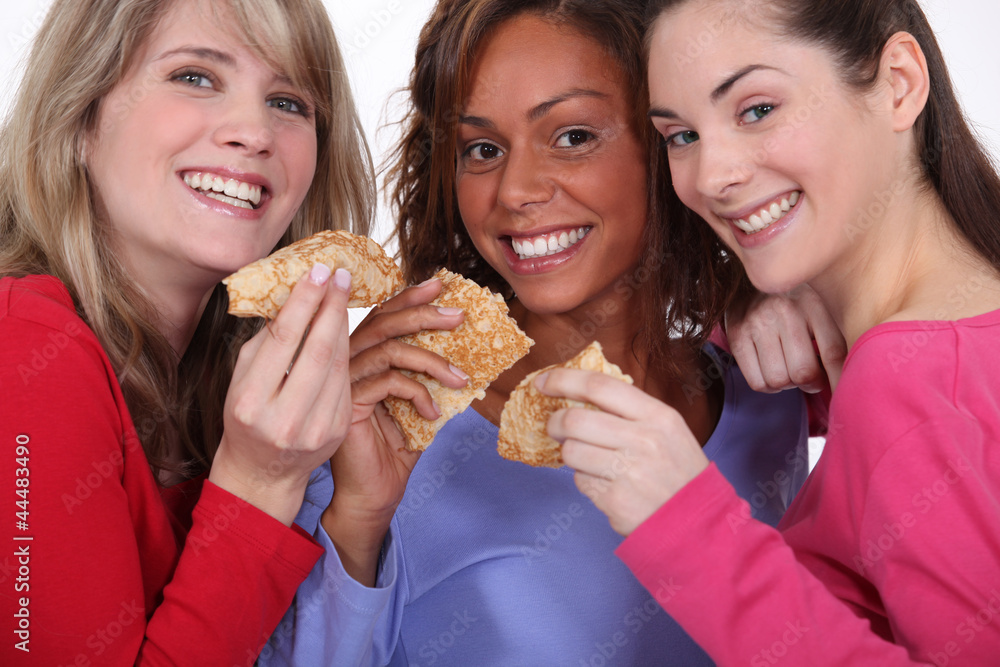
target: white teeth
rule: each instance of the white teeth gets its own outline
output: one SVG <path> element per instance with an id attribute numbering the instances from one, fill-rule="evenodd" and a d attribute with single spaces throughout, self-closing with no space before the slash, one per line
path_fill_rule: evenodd
<path id="1" fill-rule="evenodd" d="M 756 214 L 750 216 L 746 219 L 739 219 L 732 222 L 738 228 L 748 234 L 752 234 L 761 231 L 782 218 L 799 200 L 800 193 L 797 191 L 791 194 L 787 199 L 783 198 L 778 202 L 774 202 L 770 206 L 763 208 Z"/>
<path id="2" fill-rule="evenodd" d="M 209 192 L 205 194 L 210 198 L 223 202 L 230 205 L 242 208 L 251 209 L 253 208 L 249 202 L 213 192 Z"/>
<path id="3" fill-rule="evenodd" d="M 565 250 L 584 238 L 588 232 L 590 228 L 582 227 L 565 232 L 537 237 L 533 239 L 524 238 L 520 239 L 511 239 L 512 248 L 521 260 L 534 257 L 544 257 L 556 254 Z"/>
<path id="4" fill-rule="evenodd" d="M 184 182 L 190 187 L 214 199 L 228 203 L 234 200 L 241 203 L 233 204 L 242 208 L 253 208 L 260 203 L 262 196 L 262 187 L 233 179 L 225 180 L 221 177 L 213 174 L 203 173 L 194 173 L 184 175 Z M 216 192 L 219 196 L 213 196 Z"/>

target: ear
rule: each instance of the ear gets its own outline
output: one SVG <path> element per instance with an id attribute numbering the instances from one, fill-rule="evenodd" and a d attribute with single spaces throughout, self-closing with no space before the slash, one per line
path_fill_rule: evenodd
<path id="1" fill-rule="evenodd" d="M 899 132 L 911 129 L 926 105 L 930 90 L 930 79 L 926 60 L 920 45 L 912 35 L 906 32 L 898 32 L 888 40 L 883 50 L 881 64 L 884 80 L 888 81 L 892 94 L 892 122 L 893 130 Z"/>

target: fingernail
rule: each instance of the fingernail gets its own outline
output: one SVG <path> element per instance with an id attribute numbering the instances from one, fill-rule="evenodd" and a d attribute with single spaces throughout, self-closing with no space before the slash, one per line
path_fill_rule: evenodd
<path id="1" fill-rule="evenodd" d="M 436 278 L 432 277 L 431 277 L 418 284 L 417 287 L 422 287 L 427 285 L 437 280 Z"/>
<path id="2" fill-rule="evenodd" d="M 459 308 L 445 307 L 436 307 L 439 313 L 445 316 L 455 316 L 463 313 L 463 310 Z"/>
<path id="3" fill-rule="evenodd" d="M 346 270 L 338 267 L 334 274 L 334 282 L 337 287 L 345 292 L 349 292 L 351 287 L 352 277 L 350 273 Z"/>
<path id="4" fill-rule="evenodd" d="M 537 389 L 543 390 L 548 379 L 549 373 L 546 372 L 539 375 L 535 378 L 534 383 Z"/>
<path id="5" fill-rule="evenodd" d="M 309 276 L 310 281 L 317 285 L 324 286 L 330 277 L 331 271 L 329 267 L 321 263 L 316 263 L 310 271 Z"/>
<path id="6" fill-rule="evenodd" d="M 469 376 L 465 372 L 453 365 L 449 363 L 449 368 L 454 375 L 464 380 L 468 380 Z"/>

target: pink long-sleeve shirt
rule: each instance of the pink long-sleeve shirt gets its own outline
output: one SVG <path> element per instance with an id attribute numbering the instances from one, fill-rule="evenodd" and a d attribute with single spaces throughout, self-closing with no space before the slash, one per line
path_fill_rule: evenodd
<path id="1" fill-rule="evenodd" d="M 707 469 L 636 529 L 615 552 L 650 591 L 665 591 L 659 602 L 720 665 L 811 665 L 1000 665 L 1000 353 L 1000 310 L 960 321 L 897 322 L 879 325 L 862 336 L 852 348 L 831 405 L 827 443 L 818 464 L 776 530 L 750 519 L 748 509 L 714 467 Z"/>

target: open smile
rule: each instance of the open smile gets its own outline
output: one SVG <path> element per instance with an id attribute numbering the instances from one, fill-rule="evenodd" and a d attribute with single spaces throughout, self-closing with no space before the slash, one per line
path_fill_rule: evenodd
<path id="1" fill-rule="evenodd" d="M 262 199 L 266 191 L 263 186 L 253 184 L 207 172 L 186 172 L 183 176 L 184 182 L 192 189 L 208 197 L 232 206 L 253 210 L 259 208 Z"/>
<path id="2" fill-rule="evenodd" d="M 514 252 L 520 260 L 545 257 L 564 252 L 581 241 L 589 232 L 592 228 L 588 226 L 583 226 L 577 228 L 541 235 L 534 236 L 510 237 L 510 242 Z"/>
<path id="3" fill-rule="evenodd" d="M 801 191 L 794 191 L 789 194 L 783 195 L 749 215 L 736 218 L 722 216 L 739 229 L 749 235 L 756 234 L 766 229 L 787 215 L 798 202 L 801 195 Z"/>

